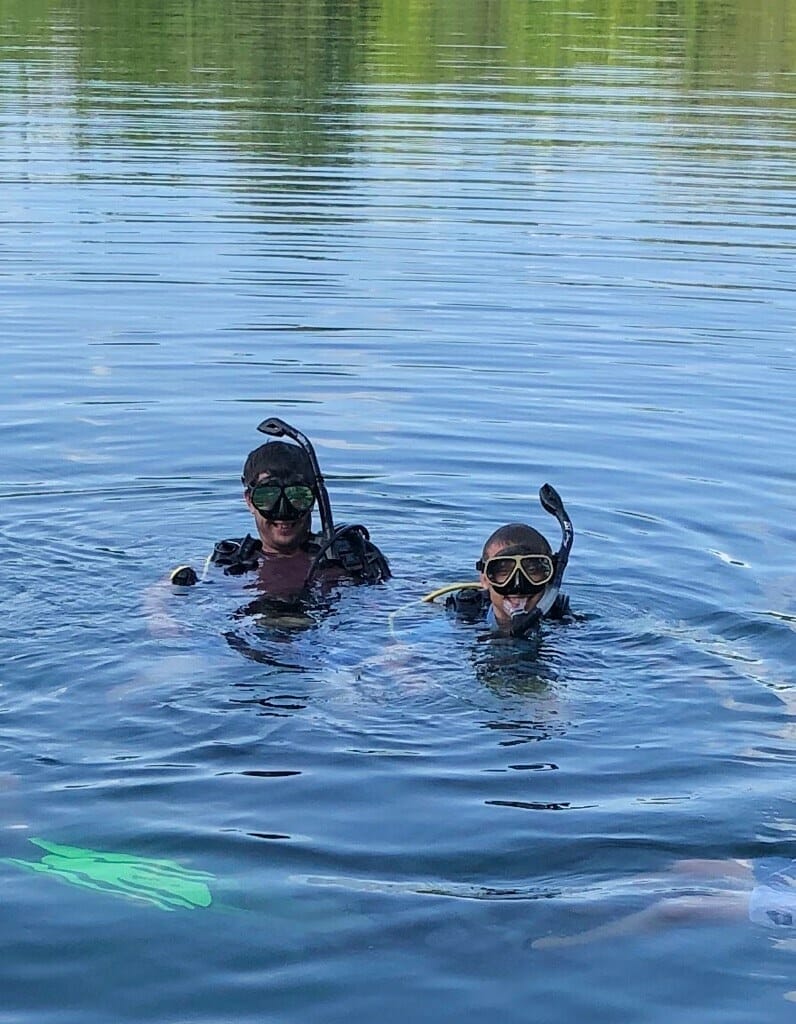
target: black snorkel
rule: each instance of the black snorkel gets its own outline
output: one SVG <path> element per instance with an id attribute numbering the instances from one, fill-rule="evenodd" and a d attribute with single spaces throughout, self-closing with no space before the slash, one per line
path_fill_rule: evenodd
<path id="1" fill-rule="evenodd" d="M 527 612 L 519 610 L 511 615 L 510 634 L 514 637 L 525 636 L 538 625 L 541 619 L 551 611 L 558 596 L 574 538 L 574 529 L 558 492 L 546 482 L 539 491 L 539 498 L 544 510 L 555 517 L 559 524 L 562 534 L 561 544 L 555 558 L 555 568 L 553 576 L 545 587 L 542 597 L 533 609 Z"/>
<path id="2" fill-rule="evenodd" d="M 322 534 L 325 542 L 331 544 L 334 537 L 334 526 L 329 497 L 314 449 L 308 438 L 302 433 L 279 418 L 275 417 L 270 417 L 258 425 L 257 430 L 271 437 L 288 437 L 301 447 L 309 459 L 315 481 L 316 494 L 321 522 Z"/>

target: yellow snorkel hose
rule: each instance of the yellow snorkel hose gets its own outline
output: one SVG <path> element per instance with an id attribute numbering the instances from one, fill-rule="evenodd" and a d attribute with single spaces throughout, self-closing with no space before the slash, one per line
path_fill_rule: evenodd
<path id="1" fill-rule="evenodd" d="M 439 597 L 452 592 L 463 589 L 483 589 L 480 583 L 473 581 L 457 582 L 439 588 L 423 596 L 420 601 L 424 603 L 430 603 Z"/>
<path id="2" fill-rule="evenodd" d="M 415 599 L 401 606 L 390 613 L 387 617 L 391 636 L 396 640 L 395 623 L 396 617 L 404 613 L 409 609 L 417 606 L 418 603 L 433 603 L 436 598 L 455 591 L 463 589 L 481 589 L 480 583 L 470 581 L 454 583 L 438 588 L 418 599 Z"/>

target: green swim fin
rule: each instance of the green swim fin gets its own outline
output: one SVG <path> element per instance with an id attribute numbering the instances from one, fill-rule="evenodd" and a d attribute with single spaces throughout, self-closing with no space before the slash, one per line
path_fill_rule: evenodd
<path id="1" fill-rule="evenodd" d="M 69 884 L 98 891 L 149 904 L 165 911 L 206 908 L 212 904 L 212 895 L 207 883 L 215 880 L 215 876 L 204 872 L 187 870 L 175 861 L 139 857 L 131 854 L 104 852 L 58 844 L 31 837 L 31 842 L 47 852 L 39 861 L 29 861 L 15 858 L 6 858 L 2 861 L 29 871 L 52 875 Z"/>

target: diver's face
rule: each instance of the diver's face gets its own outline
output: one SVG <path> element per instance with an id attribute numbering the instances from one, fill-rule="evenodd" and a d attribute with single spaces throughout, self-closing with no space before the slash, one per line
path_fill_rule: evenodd
<path id="1" fill-rule="evenodd" d="M 510 628 L 512 615 L 521 612 L 526 614 L 532 611 L 540 601 L 544 590 L 529 595 L 515 594 L 500 595 L 494 588 L 485 574 L 481 571 L 480 576 L 481 586 L 488 591 L 496 622 L 499 628 L 508 632 Z M 504 553 L 507 549 L 499 545 L 494 545 L 487 548 L 483 555 L 485 561 Z"/>
<path id="2" fill-rule="evenodd" d="M 248 490 L 244 492 L 245 501 L 253 517 L 264 551 L 275 554 L 288 555 L 298 551 L 310 532 L 312 510 L 308 511 L 298 519 L 279 519 L 267 518 L 255 507 Z M 267 474 L 259 474 L 256 484 L 274 484 L 280 486 L 287 486 L 295 481 L 281 479 Z"/>

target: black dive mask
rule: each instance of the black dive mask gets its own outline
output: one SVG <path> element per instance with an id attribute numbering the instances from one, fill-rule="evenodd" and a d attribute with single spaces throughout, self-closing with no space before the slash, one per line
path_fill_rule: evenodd
<path id="1" fill-rule="evenodd" d="M 484 561 L 480 559 L 476 567 L 483 572 L 492 589 L 501 596 L 533 596 L 542 592 L 553 577 L 555 570 L 555 558 L 545 554 L 531 553 L 510 549 Z"/>
<path id="2" fill-rule="evenodd" d="M 295 522 L 304 517 L 313 507 L 316 498 L 312 489 L 304 484 L 284 484 L 277 479 L 271 479 L 250 488 L 249 495 L 253 505 L 263 518 L 270 522 L 280 521 Z"/>

